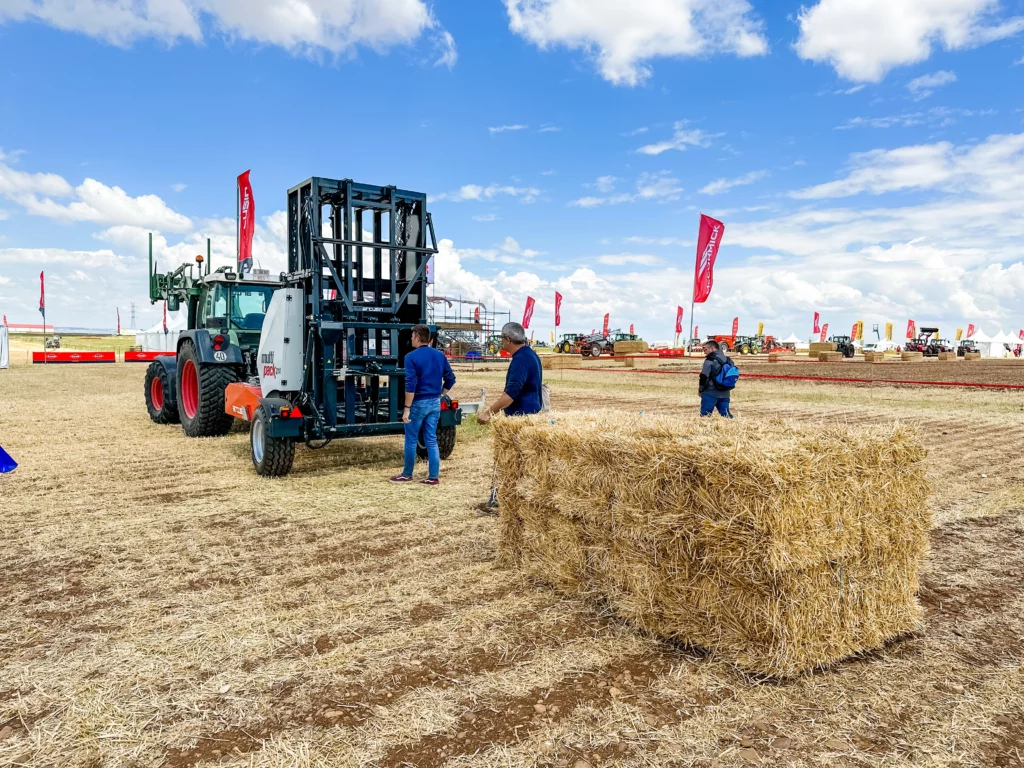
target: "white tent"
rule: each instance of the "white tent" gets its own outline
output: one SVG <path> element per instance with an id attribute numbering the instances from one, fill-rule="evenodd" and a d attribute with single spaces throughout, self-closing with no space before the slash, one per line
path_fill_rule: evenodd
<path id="1" fill-rule="evenodd" d="M 990 337 L 980 330 L 969 339 L 975 342 L 977 349 L 983 358 L 1003 358 L 1008 354 L 1004 344 L 1007 343 L 1001 340 L 1004 335 L 1001 330 L 999 334 Z"/>
<path id="2" fill-rule="evenodd" d="M 795 350 L 800 351 L 809 350 L 809 342 L 799 339 L 795 334 L 791 333 L 789 337 L 782 341 L 783 344 L 793 344 Z"/>
<path id="3" fill-rule="evenodd" d="M 1006 333 L 1001 329 L 999 334 L 992 338 L 991 345 L 993 348 L 991 357 L 1008 357 L 1012 356 L 1012 348 L 1020 343 L 1019 339 L 1011 335 Z"/>
<path id="4" fill-rule="evenodd" d="M 148 330 L 136 334 L 136 344 L 141 345 L 144 351 L 166 351 L 171 352 L 175 351 L 177 339 L 181 331 L 187 329 L 187 313 L 182 311 L 176 313 L 168 313 L 167 328 L 167 333 L 164 332 L 163 320 Z"/>
<path id="5" fill-rule="evenodd" d="M 6 325 L 0 325 L 0 369 L 7 369 L 9 366 L 9 342 L 8 329 Z"/>

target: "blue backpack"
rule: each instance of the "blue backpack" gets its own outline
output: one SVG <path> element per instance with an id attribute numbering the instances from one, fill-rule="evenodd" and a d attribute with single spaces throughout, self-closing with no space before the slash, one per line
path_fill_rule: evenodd
<path id="1" fill-rule="evenodd" d="M 731 359 L 726 357 L 725 363 L 721 364 L 718 372 L 712 378 L 716 388 L 728 390 L 734 389 L 740 376 L 740 372 Z"/>

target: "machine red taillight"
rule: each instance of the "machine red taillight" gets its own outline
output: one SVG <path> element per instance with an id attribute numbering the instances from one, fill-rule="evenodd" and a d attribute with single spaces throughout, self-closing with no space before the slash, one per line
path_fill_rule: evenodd
<path id="1" fill-rule="evenodd" d="M 442 399 L 441 404 L 441 410 L 457 410 L 459 407 L 459 400 L 454 400 Z"/>
<path id="2" fill-rule="evenodd" d="M 226 347 L 229 342 L 225 336 L 219 334 L 213 337 L 213 346 L 215 350 L 219 351 Z"/>
<path id="3" fill-rule="evenodd" d="M 282 407 L 280 410 L 280 416 L 283 418 L 289 418 L 291 414 L 291 409 L 288 407 Z"/>

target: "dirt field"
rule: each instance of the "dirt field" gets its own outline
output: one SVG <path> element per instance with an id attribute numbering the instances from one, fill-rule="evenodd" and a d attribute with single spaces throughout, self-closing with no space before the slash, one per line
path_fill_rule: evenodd
<path id="1" fill-rule="evenodd" d="M 157 427 L 146 418 L 141 389 L 144 365 L 17 367 L 0 372 L 0 442 L 22 465 L 0 479 L 4 532 L 0 567 L 0 765 L 183 768 L 187 766 L 572 766 L 1024 766 L 1024 394 L 1011 392 L 747 380 L 734 397 L 737 418 L 914 423 L 929 449 L 929 480 L 937 524 L 921 597 L 928 614 L 924 632 L 826 671 L 785 682 L 752 680 L 698 650 L 666 646 L 585 605 L 494 566 L 497 521 L 474 513 L 489 488 L 492 465 L 487 429 L 467 425 L 437 488 L 393 486 L 384 481 L 400 464 L 400 441 L 395 438 L 342 442 L 316 453 L 300 448 L 292 474 L 279 482 L 257 478 L 249 465 L 246 433 L 189 441 L 176 427 Z M 583 407 L 662 412 L 696 409 L 695 376 L 552 370 L 555 407 L 564 419 Z M 457 393 L 466 401 L 499 393 L 503 371 L 461 371 Z M 921 372 L 938 363 L 903 366 L 841 364 L 842 369 Z M 996 363 L 956 365 L 996 374 Z M 1024 383 L 1024 367 L 998 371 Z M 791 364 L 801 375 L 817 365 Z"/>

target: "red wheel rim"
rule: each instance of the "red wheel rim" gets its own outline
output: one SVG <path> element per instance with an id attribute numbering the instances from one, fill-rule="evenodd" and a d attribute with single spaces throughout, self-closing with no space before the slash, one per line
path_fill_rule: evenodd
<path id="1" fill-rule="evenodd" d="M 195 364 L 191 359 L 185 362 L 182 372 L 181 385 L 181 403 L 184 411 L 187 418 L 191 419 L 195 417 L 198 410 L 199 389 L 198 382 L 198 373 Z"/>
<path id="2" fill-rule="evenodd" d="M 162 382 L 158 376 L 152 379 L 150 391 L 152 406 L 158 412 L 163 410 L 164 402 L 164 396 Z"/>

